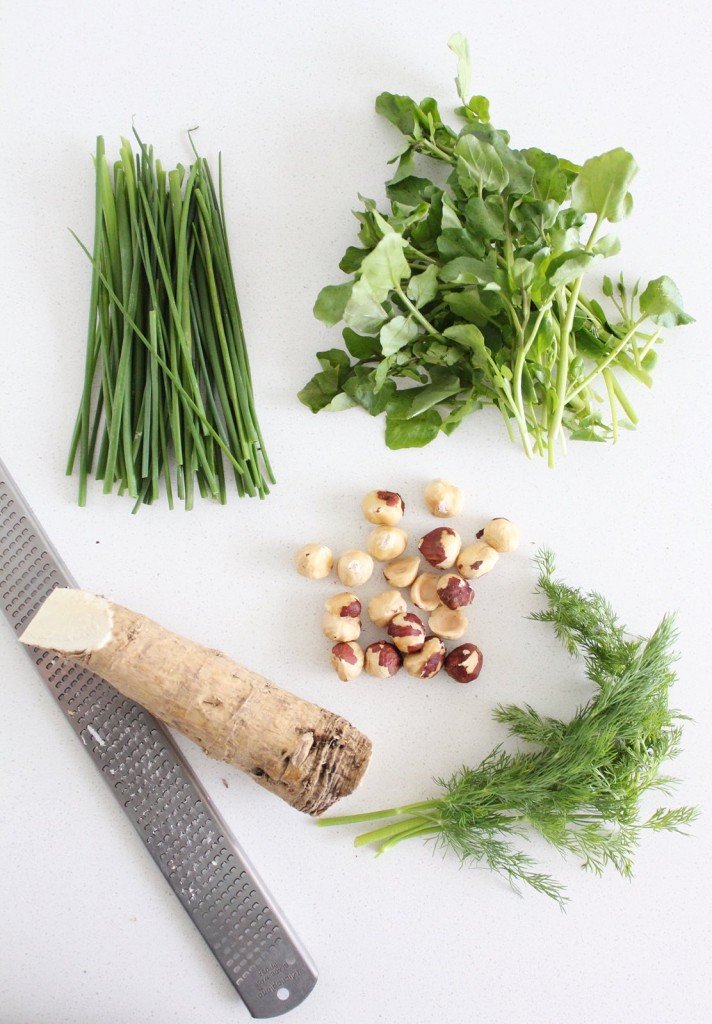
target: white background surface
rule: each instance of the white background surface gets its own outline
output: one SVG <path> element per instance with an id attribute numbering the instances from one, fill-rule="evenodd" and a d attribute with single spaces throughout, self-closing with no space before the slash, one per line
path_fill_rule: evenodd
<path id="1" fill-rule="evenodd" d="M 366 781 L 343 812 L 428 796 L 432 777 L 479 758 L 501 737 L 489 714 L 498 700 L 528 701 L 545 710 L 567 715 L 581 696 L 577 676 L 543 628 L 523 618 L 532 607 L 529 555 L 540 542 L 552 545 L 569 580 L 604 590 L 634 630 L 650 631 L 666 609 L 679 609 L 682 657 L 675 702 L 696 720 L 686 731 L 679 799 L 704 807 L 693 839 L 651 835 L 639 851 L 635 880 L 596 879 L 534 845 L 548 867 L 569 885 L 572 902 L 566 915 L 535 894 L 521 901 L 486 871 L 464 870 L 413 842 L 380 860 L 352 849 L 348 830 L 323 831 L 227 767 L 211 763 L 187 743 L 187 754 L 311 952 L 322 974 L 313 995 L 290 1017 L 295 1024 L 322 1022 L 596 1024 L 624 1021 L 699 1024 L 710 1020 L 710 907 L 709 421 L 709 4 L 697 2 L 481 3 L 188 3 L 178 0 L 36 4 L 4 0 L 3 42 L 0 451 L 79 581 L 235 656 L 281 683 L 348 716 L 374 739 L 375 754 Z M 642 424 L 615 447 L 577 445 L 552 474 L 508 445 L 499 420 L 478 413 L 456 435 L 420 452 L 388 453 L 381 441 L 382 424 L 356 412 L 312 417 L 294 394 L 316 367 L 312 352 L 339 337 L 311 319 L 311 305 L 320 285 L 340 278 L 335 264 L 356 231 L 349 213 L 357 191 L 378 198 L 398 137 L 372 110 L 381 89 L 454 101 L 453 64 L 445 39 L 457 28 L 471 37 L 477 90 L 492 97 L 495 121 L 511 129 L 515 145 L 539 145 L 577 160 L 622 143 L 639 161 L 634 218 L 621 226 L 625 253 L 615 262 L 631 274 L 673 276 L 699 322 L 668 337 L 652 394 L 635 393 Z M 78 510 L 63 465 L 80 384 L 90 272 L 66 227 L 90 239 L 93 210 L 91 150 L 100 131 L 112 152 L 133 118 L 167 165 L 190 156 L 183 130 L 198 123 L 204 153 L 224 152 L 229 221 L 261 415 L 280 483 L 266 504 L 233 501 L 224 509 L 202 503 L 189 515 L 156 507 L 131 518 L 127 501 L 91 492 L 89 508 Z M 3 829 L 2 1024 L 180 1024 L 247 1020 L 244 1009 L 5 628 L 1 626 Z M 381 485 L 401 490 L 412 509 L 406 523 L 417 537 L 429 525 L 420 498 L 423 482 L 440 474 L 458 481 L 467 493 L 465 534 L 496 513 L 520 522 L 525 542 L 480 588 L 474 633 L 488 660 L 479 684 L 465 689 L 443 681 L 339 684 L 326 667 L 326 643 L 317 631 L 322 598 L 337 584 L 308 584 L 290 571 L 291 551 L 306 539 L 322 538 L 338 549 L 366 538 L 357 507 L 362 492 Z"/>

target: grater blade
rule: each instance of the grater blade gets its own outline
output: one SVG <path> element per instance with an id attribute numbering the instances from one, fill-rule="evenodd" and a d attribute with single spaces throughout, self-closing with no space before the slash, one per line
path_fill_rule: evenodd
<path id="1" fill-rule="evenodd" d="M 34 665 L 183 906 L 255 1019 L 281 1015 L 301 1003 L 314 987 L 318 973 L 204 789 L 161 724 L 143 708 L 124 697 L 96 675 L 43 650 L 27 648 Z M 53 588 L 76 586 L 0 459 L 0 597 L 6 619 L 19 635 Z"/>

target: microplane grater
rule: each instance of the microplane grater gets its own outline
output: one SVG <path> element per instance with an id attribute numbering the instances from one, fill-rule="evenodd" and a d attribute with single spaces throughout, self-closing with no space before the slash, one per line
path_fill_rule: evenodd
<path id="1" fill-rule="evenodd" d="M 162 872 L 254 1018 L 266 1018 L 283 1014 L 301 1003 L 314 987 L 318 975 L 311 961 L 188 764 L 162 725 L 140 706 L 127 699 L 95 674 L 38 648 L 27 649 L 33 663 Z M 77 586 L 0 459 L 0 591 L 5 618 L 19 635 L 53 588 Z"/>

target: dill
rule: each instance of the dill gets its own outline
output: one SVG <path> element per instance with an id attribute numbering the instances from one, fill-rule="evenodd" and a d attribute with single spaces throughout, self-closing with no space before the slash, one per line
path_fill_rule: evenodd
<path id="1" fill-rule="evenodd" d="M 552 624 L 558 638 L 572 655 L 584 660 L 586 675 L 596 692 L 568 721 L 542 716 L 531 706 L 501 705 L 495 710 L 495 720 L 507 726 L 510 735 L 535 746 L 535 750 L 510 752 L 498 745 L 476 768 L 462 767 L 448 779 L 436 780 L 443 793 L 434 799 L 376 812 L 324 819 L 321 826 L 391 819 L 395 821 L 357 836 L 356 845 L 375 843 L 381 853 L 405 839 L 420 836 L 454 852 L 462 862 L 480 862 L 505 877 L 517 892 L 524 884 L 565 904 L 567 897 L 560 883 L 537 867 L 535 861 L 518 847 L 530 831 L 536 832 L 560 852 L 580 858 L 583 867 L 599 875 L 608 865 L 630 878 L 635 850 L 644 831 L 683 831 L 698 815 L 694 807 L 659 808 L 647 817 L 641 815 L 640 799 L 648 790 L 669 793 L 676 780 L 660 772 L 662 764 L 679 753 L 683 715 L 668 706 L 669 691 L 675 679 L 675 627 L 673 617 L 667 615 L 648 639 L 629 635 L 606 600 L 598 593 L 585 593 L 556 578 L 553 554 L 543 550 L 536 558 L 539 574 L 537 592 L 545 595 L 549 607 L 531 617 Z"/>

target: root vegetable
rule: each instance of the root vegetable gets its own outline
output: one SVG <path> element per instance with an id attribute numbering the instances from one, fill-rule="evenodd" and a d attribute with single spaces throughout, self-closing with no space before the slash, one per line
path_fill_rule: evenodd
<path id="1" fill-rule="evenodd" d="M 475 593 L 469 583 L 456 573 L 451 572 L 439 577 L 437 584 L 437 593 L 441 603 L 451 609 L 468 606 L 474 601 Z"/>
<path id="2" fill-rule="evenodd" d="M 331 663 L 339 678 L 343 681 L 351 681 L 361 673 L 364 663 L 364 652 L 358 643 L 352 641 L 335 644 L 331 652 Z"/>
<path id="3" fill-rule="evenodd" d="M 360 636 L 361 628 L 361 622 L 359 617 L 343 616 L 326 611 L 323 615 L 322 620 L 322 630 L 325 636 L 332 641 L 343 642 L 347 642 L 355 640 Z"/>
<path id="4" fill-rule="evenodd" d="M 380 561 L 389 561 L 401 555 L 407 546 L 408 536 L 406 532 L 399 528 L 386 526 L 378 526 L 370 534 L 367 545 L 369 554 L 374 558 Z"/>
<path id="5" fill-rule="evenodd" d="M 386 641 L 378 641 L 369 645 L 366 649 L 364 659 L 365 671 L 371 676 L 384 679 L 394 676 L 400 668 L 403 660 L 402 655 L 393 644 Z"/>
<path id="6" fill-rule="evenodd" d="M 424 624 L 415 613 L 398 613 L 390 622 L 387 630 L 398 650 L 405 654 L 413 653 L 421 650 L 424 644 L 426 634 Z"/>
<path id="7" fill-rule="evenodd" d="M 481 530 L 477 534 L 477 538 L 483 540 L 499 553 L 513 552 L 519 546 L 520 538 L 520 532 L 518 527 L 507 519 L 499 517 L 492 520 Z"/>
<path id="8" fill-rule="evenodd" d="M 330 549 L 322 544 L 310 543 L 303 546 L 296 554 L 295 561 L 297 572 L 304 577 L 311 579 L 322 579 L 328 576 L 333 567 L 333 555 Z"/>
<path id="9" fill-rule="evenodd" d="M 412 676 L 423 679 L 429 679 L 436 675 L 442 668 L 445 660 L 446 652 L 445 646 L 440 638 L 432 636 L 426 638 L 422 649 L 418 652 L 406 655 L 403 660 L 406 671 Z"/>
<path id="10" fill-rule="evenodd" d="M 412 585 L 410 593 L 411 599 L 414 604 L 422 610 L 433 611 L 440 603 L 440 599 L 437 592 L 438 577 L 430 573 L 423 573 L 416 579 Z"/>
<path id="11" fill-rule="evenodd" d="M 482 667 L 483 657 L 481 650 L 474 644 L 466 643 L 454 649 L 447 655 L 444 665 L 446 673 L 458 683 L 468 683 L 476 679 L 479 675 Z"/>
<path id="12" fill-rule="evenodd" d="M 326 612 L 342 617 L 359 618 L 362 608 L 359 598 L 354 593 L 346 592 L 331 597 L 327 599 L 324 606 Z"/>
<path id="13" fill-rule="evenodd" d="M 478 540 L 474 543 L 467 546 L 461 550 L 457 559 L 457 568 L 461 576 L 468 580 L 480 577 L 490 571 L 496 563 L 499 557 L 498 552 L 483 540 Z"/>
<path id="14" fill-rule="evenodd" d="M 459 608 L 451 609 L 441 604 L 429 615 L 428 624 L 433 633 L 440 637 L 448 639 L 458 639 L 467 631 L 468 621 L 464 612 Z"/>
<path id="15" fill-rule="evenodd" d="M 461 546 L 461 540 L 459 534 L 451 528 L 447 527 L 433 529 L 421 539 L 418 546 L 424 558 L 434 567 L 438 569 L 448 569 L 454 565 Z"/>
<path id="16" fill-rule="evenodd" d="M 365 517 L 370 523 L 393 526 L 400 522 L 405 510 L 404 502 L 398 493 L 385 490 L 369 492 L 364 498 L 362 504 L 362 510 Z"/>
<path id="17" fill-rule="evenodd" d="M 385 628 L 395 615 L 406 612 L 407 608 L 405 600 L 398 590 L 388 590 L 376 596 L 368 603 L 368 614 L 374 624 L 381 628 Z"/>
<path id="18" fill-rule="evenodd" d="M 357 787 L 367 767 L 371 752 L 371 741 L 343 718 L 283 690 L 220 653 L 172 633 L 147 618 L 100 597 L 79 590 L 55 588 L 20 638 L 28 646 L 49 649 L 96 672 L 124 695 L 147 708 L 155 716 L 199 744 L 209 756 L 235 765 L 297 809 L 317 816 Z"/>
<path id="19" fill-rule="evenodd" d="M 344 585 L 350 587 L 357 587 L 366 583 L 370 578 L 373 572 L 373 561 L 370 555 L 360 550 L 350 549 L 343 553 L 337 562 L 337 571 L 339 578 Z"/>
<path id="20" fill-rule="evenodd" d="M 392 562 L 384 568 L 383 573 L 386 580 L 394 587 L 407 587 L 411 585 L 415 579 L 420 565 L 420 558 L 416 556 L 408 557 L 398 559 Z"/>
<path id="21" fill-rule="evenodd" d="M 463 494 L 459 488 L 443 479 L 432 480 L 426 487 L 424 494 L 426 504 L 433 515 L 440 518 L 449 518 L 461 513 L 463 505 Z"/>

